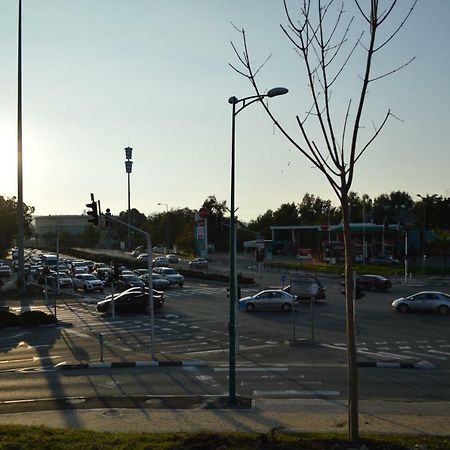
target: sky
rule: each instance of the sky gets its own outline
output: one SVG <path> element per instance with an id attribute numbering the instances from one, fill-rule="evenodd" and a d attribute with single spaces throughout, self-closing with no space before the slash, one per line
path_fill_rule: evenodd
<path id="1" fill-rule="evenodd" d="M 245 28 L 252 60 L 256 67 L 272 55 L 257 77 L 263 91 L 279 85 L 289 89 L 289 94 L 269 100 L 272 111 L 295 139 L 302 141 L 295 117 L 304 115 L 311 103 L 303 63 L 279 27 L 287 22 L 281 0 L 23 0 L 23 196 L 25 204 L 35 206 L 35 215 L 83 214 L 92 192 L 114 215 L 127 208 L 127 175 L 125 171 L 125 146 L 133 147 L 133 171 L 130 178 L 131 206 L 148 215 L 184 207 L 198 209 L 210 194 L 230 203 L 231 110 L 228 98 L 255 95 L 249 81 L 232 70 L 228 63 L 238 64 L 230 42 L 241 48 L 240 29 Z M 416 201 L 416 193 L 450 196 L 448 129 L 450 125 L 450 0 L 419 0 L 411 17 L 398 34 L 374 59 L 373 75 L 386 73 L 415 57 L 407 67 L 370 85 L 361 132 L 361 143 L 390 109 L 395 115 L 357 165 L 352 191 L 373 196 L 398 190 L 409 192 Z M 236 116 L 236 204 L 240 220 L 252 220 L 269 209 L 277 209 L 282 203 L 300 202 L 306 192 L 339 204 L 325 177 L 276 130 L 259 104 L 251 105 Z M 0 0 L 0 179 L 0 196 L 17 196 L 17 34 L 18 0 Z M 333 113 L 339 133 L 349 97 L 356 101 L 363 71 L 363 47 L 359 47 L 333 91 Z M 394 30 L 412 2 L 403 0 L 387 27 Z M 352 1 L 346 0 L 346 19 L 358 14 Z M 309 120 L 309 134 L 320 143 L 319 129 Z M 352 38 L 365 26 L 358 18 L 353 22 Z M 294 13 L 299 1 L 291 0 Z"/>

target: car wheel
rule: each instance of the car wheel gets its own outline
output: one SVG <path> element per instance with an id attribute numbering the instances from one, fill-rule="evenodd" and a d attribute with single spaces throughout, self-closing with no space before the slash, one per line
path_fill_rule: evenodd
<path id="1" fill-rule="evenodd" d="M 440 307 L 439 305 L 438 312 L 441 314 L 445 315 L 449 313 L 449 309 L 448 306 L 444 305 L 441 305 Z"/>
<path id="2" fill-rule="evenodd" d="M 405 313 L 409 311 L 409 306 L 405 304 L 400 304 L 397 308 L 397 310 L 403 313 Z"/>
<path id="3" fill-rule="evenodd" d="M 246 310 L 247 312 L 251 312 L 254 311 L 255 307 L 256 306 L 252 303 L 247 303 L 246 306 Z"/>
<path id="4" fill-rule="evenodd" d="M 291 304 L 287 303 L 283 303 L 282 306 L 282 310 L 286 312 L 289 312 L 292 308 Z"/>

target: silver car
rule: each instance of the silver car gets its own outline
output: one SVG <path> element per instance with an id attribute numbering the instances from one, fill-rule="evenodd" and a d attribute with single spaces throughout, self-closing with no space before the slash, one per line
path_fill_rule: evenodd
<path id="1" fill-rule="evenodd" d="M 442 314 L 448 314 L 450 310 L 450 295 L 436 291 L 423 291 L 407 297 L 398 298 L 392 302 L 392 308 L 400 312 L 416 311 L 421 312 L 430 311 Z"/>
<path id="2" fill-rule="evenodd" d="M 256 310 L 278 310 L 289 311 L 293 308 L 295 301 L 295 296 L 292 295 L 282 290 L 264 290 L 252 296 L 241 298 L 239 301 L 239 310 L 250 312 Z"/>

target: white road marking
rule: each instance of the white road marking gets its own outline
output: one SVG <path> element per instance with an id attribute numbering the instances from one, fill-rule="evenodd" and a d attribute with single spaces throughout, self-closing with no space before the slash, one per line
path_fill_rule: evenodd
<path id="1" fill-rule="evenodd" d="M 450 353 L 448 352 L 444 352 L 436 350 L 429 350 L 429 352 L 434 353 L 442 354 L 446 355 L 450 355 Z"/>
<path id="2" fill-rule="evenodd" d="M 317 390 L 313 391 L 305 390 L 296 390 L 274 391 L 264 391 L 254 390 L 252 395 L 259 396 L 268 396 L 291 395 L 302 395 L 310 397 L 313 396 L 336 396 L 340 395 L 340 391 L 322 390 Z"/>
<path id="3" fill-rule="evenodd" d="M 409 351 L 405 351 L 405 353 L 413 355 L 416 355 L 424 357 L 430 357 L 436 359 L 443 360 L 447 360 L 447 358 L 437 357 L 439 356 L 433 356 L 429 354 L 431 353 L 421 353 Z"/>

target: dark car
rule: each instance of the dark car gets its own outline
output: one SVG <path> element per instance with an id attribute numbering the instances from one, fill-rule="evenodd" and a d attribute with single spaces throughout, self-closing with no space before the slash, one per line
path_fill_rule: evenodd
<path id="1" fill-rule="evenodd" d="M 375 275 L 365 274 L 357 277 L 356 282 L 358 286 L 362 289 L 367 290 L 377 291 L 381 292 L 391 288 L 392 284 L 390 279 L 379 275 Z"/>
<path id="2" fill-rule="evenodd" d="M 317 284 L 318 288 L 317 293 L 314 297 L 315 301 L 320 300 L 325 300 L 326 298 L 326 291 L 324 286 L 322 282 L 316 277 L 306 277 L 304 282 L 308 282 L 311 284 Z M 307 300 L 309 301 L 311 296 L 308 294 L 300 294 L 296 293 L 297 300 L 301 301 L 303 300 Z M 283 290 L 288 293 L 291 293 L 291 285 L 287 285 Z"/>
<path id="3" fill-rule="evenodd" d="M 378 255 L 380 256 L 375 256 L 371 258 L 370 257 L 369 264 L 375 265 L 379 265 L 398 266 L 400 263 L 400 261 L 396 259 L 389 255 Z"/>
<path id="4" fill-rule="evenodd" d="M 114 296 L 114 306 L 116 314 L 137 313 L 148 313 L 148 304 L 149 292 L 147 288 L 145 290 L 133 288 Z M 98 312 L 107 313 L 112 313 L 112 296 L 107 296 L 104 300 L 98 302 L 96 308 Z M 153 303 L 154 309 L 161 309 L 164 303 L 164 294 L 160 291 L 153 290 Z"/>
<path id="5" fill-rule="evenodd" d="M 124 275 L 120 275 L 118 280 L 115 284 L 115 289 L 118 291 L 124 291 L 130 288 L 134 287 L 143 288 L 144 286 L 144 282 L 136 275 L 130 275 L 126 274 Z"/>

